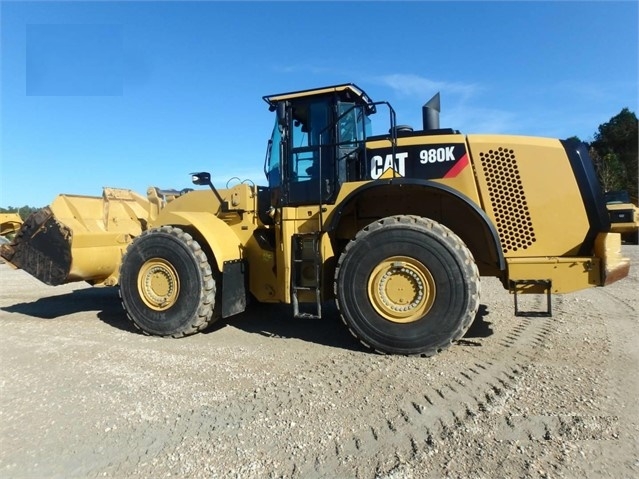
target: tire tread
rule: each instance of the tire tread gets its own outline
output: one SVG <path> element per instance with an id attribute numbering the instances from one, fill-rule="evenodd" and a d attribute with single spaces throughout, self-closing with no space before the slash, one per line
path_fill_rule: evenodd
<path id="1" fill-rule="evenodd" d="M 163 233 L 171 236 L 178 240 L 189 249 L 195 258 L 202 277 L 201 283 L 202 287 L 202 291 L 197 312 L 190 324 L 186 325 L 183 329 L 178 332 L 163 334 L 152 334 L 147 331 L 138 325 L 127 309 L 122 298 L 121 289 L 120 296 L 122 306 L 126 313 L 128 318 L 139 331 L 146 335 L 150 335 L 179 338 L 195 334 L 205 329 L 219 317 L 214 310 L 216 290 L 216 284 L 210 264 L 206 255 L 200 245 L 191 235 L 180 228 L 172 226 L 162 226 L 162 227 L 145 231 L 140 236 L 135 239 L 133 243 L 151 235 Z M 121 271 L 131 247 L 130 245 L 129 248 L 123 257 L 120 269 Z"/>
<path id="2" fill-rule="evenodd" d="M 347 245 L 340 256 L 335 269 L 334 284 L 334 292 L 335 300 L 341 319 L 353 336 L 364 346 L 381 354 L 387 354 L 386 352 L 370 346 L 351 326 L 346 318 L 339 300 L 338 287 L 338 279 L 343 264 L 349 253 L 356 245 L 373 232 L 396 225 L 407 226 L 411 229 L 423 231 L 424 229 L 432 231 L 441 237 L 446 238 L 462 257 L 464 273 L 469 280 L 468 289 L 471 303 L 464 317 L 457 328 L 448 340 L 432 347 L 424 352 L 406 355 L 428 357 L 447 349 L 453 343 L 462 338 L 474 320 L 480 304 L 480 288 L 479 271 L 472 254 L 463 241 L 452 231 L 442 224 L 428 218 L 412 215 L 396 215 L 379 219 L 361 229 Z"/>

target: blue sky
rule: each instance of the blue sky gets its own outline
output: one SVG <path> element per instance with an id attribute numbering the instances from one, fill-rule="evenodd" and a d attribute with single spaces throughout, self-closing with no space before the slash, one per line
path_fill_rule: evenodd
<path id="1" fill-rule="evenodd" d="M 376 101 L 387 100 L 396 108 L 399 124 L 421 125 L 421 105 L 439 90 L 442 96 L 441 127 L 453 127 L 465 133 L 501 133 L 591 139 L 598 126 L 626 107 L 638 112 L 638 2 L 110 2 L 1 2 L 1 93 L 0 206 L 45 206 L 59 193 L 100 195 L 104 185 L 129 188 L 144 194 L 148 185 L 179 189 L 191 186 L 189 172 L 208 170 L 221 188 L 232 177 L 248 178 L 264 185 L 262 166 L 274 118 L 261 98 L 265 95 L 354 81 Z M 388 119 L 383 113 L 372 117 L 379 130 L 387 129 Z"/>

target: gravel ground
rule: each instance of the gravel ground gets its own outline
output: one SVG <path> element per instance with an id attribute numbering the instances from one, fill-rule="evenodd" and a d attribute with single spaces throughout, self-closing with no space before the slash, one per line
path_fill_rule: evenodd
<path id="1" fill-rule="evenodd" d="M 467 335 L 445 352 L 431 358 L 381 356 L 364 351 L 343 326 L 334 307 L 328 306 L 325 320 L 293 320 L 286 305 L 257 305 L 249 312 L 219 324 L 202 334 L 179 340 L 148 337 L 136 333 L 126 319 L 114 289 L 91 288 L 82 284 L 48 287 L 20 271 L 0 263 L 0 478 L 182 477 L 197 478 L 313 478 L 493 478 L 498 477 L 639 478 L 639 337 L 638 298 L 639 246 L 624 246 L 624 253 L 632 258 L 631 276 L 610 286 L 553 298 L 553 317 L 514 317 L 512 299 L 495 279 L 482 279 L 482 308 Z M 543 308 L 545 297 L 523 296 L 523 309 Z"/>

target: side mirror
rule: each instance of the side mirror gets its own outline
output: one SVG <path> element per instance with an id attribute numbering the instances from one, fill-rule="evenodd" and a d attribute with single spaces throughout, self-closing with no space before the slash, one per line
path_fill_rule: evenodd
<path id="1" fill-rule="evenodd" d="M 193 184 L 201 186 L 202 185 L 210 185 L 211 183 L 210 179 L 211 177 L 210 173 L 206 172 L 200 172 L 196 173 L 192 173 L 192 180 Z"/>
<path id="2" fill-rule="evenodd" d="M 217 190 L 211 181 L 211 177 L 210 173 L 206 172 L 198 172 L 196 173 L 191 173 L 192 179 L 193 184 L 201 186 L 201 185 L 205 185 L 209 186 L 212 191 L 219 202 L 221 206 L 222 211 L 224 212 L 228 211 L 228 203 L 222 198 Z"/>

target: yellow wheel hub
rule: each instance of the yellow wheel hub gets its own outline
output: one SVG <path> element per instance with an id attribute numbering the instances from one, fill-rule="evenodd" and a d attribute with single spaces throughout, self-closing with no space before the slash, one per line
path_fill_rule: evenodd
<path id="1" fill-rule="evenodd" d="M 153 258 L 143 264 L 138 275 L 138 291 L 143 302 L 150 308 L 157 311 L 163 311 L 174 305 L 179 293 L 180 284 L 178 275 L 172 265 L 163 259 L 157 258 Z"/>
<path id="2" fill-rule="evenodd" d="M 379 264 L 372 272 L 368 281 L 368 294 L 374 308 L 381 316 L 390 321 L 398 323 L 410 323 L 418 320 L 426 314 L 431 308 L 435 298 L 435 282 L 428 268 L 416 259 L 402 256 L 389 257 Z"/>

